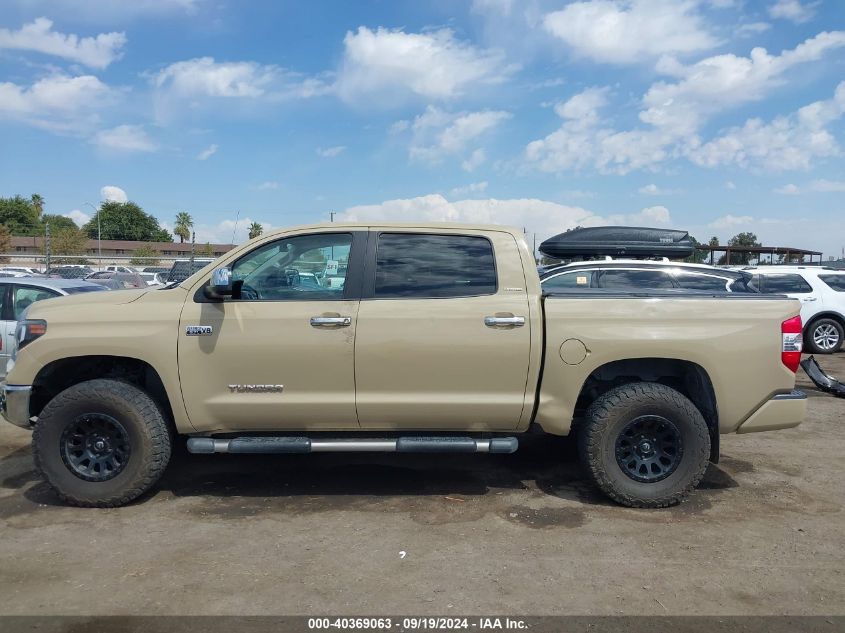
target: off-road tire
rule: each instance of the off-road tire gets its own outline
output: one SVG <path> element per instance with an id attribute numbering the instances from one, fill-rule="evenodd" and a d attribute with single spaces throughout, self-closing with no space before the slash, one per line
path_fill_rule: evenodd
<path id="1" fill-rule="evenodd" d="M 845 332 L 842 325 L 837 321 L 833 319 L 823 317 L 811 322 L 806 329 L 806 333 L 804 337 L 804 344 L 809 352 L 815 354 L 831 354 L 839 351 L 842 347 L 845 336 Z M 816 345 L 814 338 L 815 331 L 822 327 L 829 328 L 833 328 L 838 335 L 838 340 L 832 348 L 824 349 Z"/>
<path id="2" fill-rule="evenodd" d="M 46 405 L 34 428 L 32 446 L 36 470 L 66 503 L 84 507 L 115 507 L 127 504 L 151 488 L 164 472 L 171 455 L 171 435 L 166 421 L 155 402 L 142 390 L 129 383 L 108 379 L 96 379 L 77 384 L 61 392 Z M 117 475 L 105 481 L 86 481 L 75 474 L 65 462 L 62 453 L 63 433 L 73 420 L 88 414 L 100 414 L 110 416 L 119 421 L 126 432 L 131 450 L 125 464 Z"/>
<path id="3" fill-rule="evenodd" d="M 641 382 L 623 385 L 612 389 L 598 398 L 589 406 L 578 434 L 579 455 L 588 476 L 605 494 L 622 505 L 638 508 L 662 508 L 680 503 L 700 481 L 707 467 L 710 450 L 710 436 L 707 424 L 697 407 L 680 392 L 662 384 Z M 651 482 L 636 481 L 627 475 L 617 461 L 616 452 L 617 437 L 630 422 L 640 416 L 661 416 L 671 421 L 679 431 L 683 449 L 680 459 L 674 471 L 662 480 Z"/>

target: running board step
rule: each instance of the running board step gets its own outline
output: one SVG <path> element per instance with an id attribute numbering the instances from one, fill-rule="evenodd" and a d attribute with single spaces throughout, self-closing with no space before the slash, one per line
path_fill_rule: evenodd
<path id="1" fill-rule="evenodd" d="M 385 439 L 324 439 L 313 439 L 306 437 L 254 437 L 249 436 L 227 439 L 220 439 L 200 437 L 187 439 L 188 452 L 196 454 L 228 453 L 247 454 L 299 454 L 317 452 L 389 452 L 412 453 L 514 453 L 518 447 L 518 440 L 514 437 L 506 437 L 487 439 L 476 439 L 469 437 L 405 437 Z"/>

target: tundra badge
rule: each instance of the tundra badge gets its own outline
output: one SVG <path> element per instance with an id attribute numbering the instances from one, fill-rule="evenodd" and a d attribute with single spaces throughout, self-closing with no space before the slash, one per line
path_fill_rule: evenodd
<path id="1" fill-rule="evenodd" d="M 208 336 L 212 335 L 213 331 L 213 326 L 186 326 L 186 332 L 185 332 L 187 336 Z"/>

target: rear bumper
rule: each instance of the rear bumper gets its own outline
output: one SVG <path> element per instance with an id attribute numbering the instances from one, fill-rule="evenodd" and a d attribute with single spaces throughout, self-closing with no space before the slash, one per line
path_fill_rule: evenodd
<path id="1" fill-rule="evenodd" d="M 806 418 L 807 400 L 806 394 L 800 391 L 795 390 L 789 393 L 776 395 L 761 406 L 744 422 L 737 428 L 737 433 L 748 433 L 792 428 L 800 424 Z"/>
<path id="2" fill-rule="evenodd" d="M 32 387 L 28 385 L 9 385 L 4 382 L 0 383 L 0 414 L 9 422 L 17 426 L 28 429 L 32 427 L 32 423 L 30 417 L 30 398 Z"/>

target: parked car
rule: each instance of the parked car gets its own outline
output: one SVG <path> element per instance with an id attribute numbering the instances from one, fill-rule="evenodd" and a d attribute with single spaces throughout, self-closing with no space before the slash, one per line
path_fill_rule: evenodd
<path id="1" fill-rule="evenodd" d="M 125 273 L 132 274 L 136 274 L 139 272 L 134 267 L 122 265 L 108 265 L 105 269 L 105 271 Z"/>
<path id="2" fill-rule="evenodd" d="M 156 272 L 142 272 L 138 273 L 148 286 L 155 286 L 162 285 L 166 283 L 166 273 Z"/>
<path id="3" fill-rule="evenodd" d="M 0 280 L 0 377 L 5 376 L 7 363 L 14 339 L 16 325 L 23 312 L 32 304 L 36 302 L 65 295 L 103 291 L 103 287 L 81 280 L 46 279 L 32 278 L 5 278 Z"/>
<path id="4" fill-rule="evenodd" d="M 176 260 L 169 271 L 167 278 L 167 283 L 180 283 L 196 272 L 207 266 L 215 260 L 208 258 L 195 258 L 192 265 L 190 260 Z"/>
<path id="5" fill-rule="evenodd" d="M 108 271 L 99 271 L 87 276 L 86 280 L 106 287 L 113 290 L 146 288 L 148 283 L 137 273 L 131 273 Z"/>
<path id="6" fill-rule="evenodd" d="M 21 273 L 28 276 L 42 277 L 44 272 L 36 268 L 31 267 L 13 266 L 4 266 L 0 268 L 0 273 Z"/>
<path id="7" fill-rule="evenodd" d="M 845 338 L 845 271 L 837 269 L 818 266 L 775 265 L 750 267 L 744 270 L 753 275 L 753 285 L 765 294 L 783 294 L 800 300 L 805 344 L 810 352 L 818 354 L 835 353 L 841 349 Z"/>
<path id="8" fill-rule="evenodd" d="M 49 277 L 57 277 L 65 279 L 84 279 L 95 271 L 88 266 L 76 265 L 61 265 L 63 266 L 51 267 L 49 273 Z"/>
<path id="9" fill-rule="evenodd" d="M 34 305 L 18 327 L 20 344 L 4 390 L 6 420 L 33 431 L 36 470 L 67 503 L 110 508 L 130 502 L 154 485 L 165 469 L 179 433 L 192 453 L 303 453 L 331 451 L 511 453 L 518 449 L 518 434 L 539 429 L 555 436 L 578 432 L 580 455 L 593 482 L 617 502 L 634 507 L 662 507 L 680 502 L 701 480 L 710 459 L 718 460 L 719 434 L 755 432 L 794 427 L 805 418 L 806 395 L 793 389 L 801 354 L 800 303 L 787 297 L 746 293 L 705 294 L 675 288 L 597 293 L 576 288 L 544 294 L 523 231 L 504 227 L 443 224 L 373 226 L 369 223 L 319 224 L 269 233 L 226 252 L 217 265 L 177 285 L 131 293 L 109 293 L 94 309 L 78 298 Z M 295 272 L 313 272 L 314 262 L 333 254 L 349 262 L 343 287 L 295 285 Z"/>
<path id="10" fill-rule="evenodd" d="M 746 272 L 729 270 L 701 264 L 691 264 L 666 260 L 609 259 L 582 261 L 559 266 L 543 268 L 540 273 L 542 288 L 546 292 L 570 288 L 597 288 L 630 290 L 635 289 L 664 289 L 678 288 L 688 290 L 740 293 L 756 293 L 757 289 L 751 284 L 752 276 Z"/>

